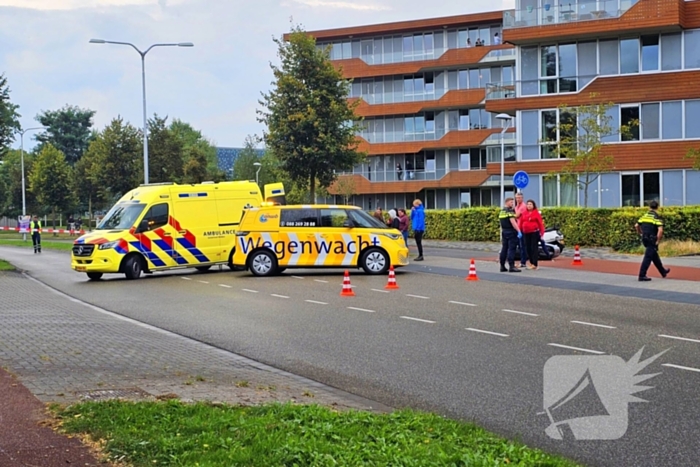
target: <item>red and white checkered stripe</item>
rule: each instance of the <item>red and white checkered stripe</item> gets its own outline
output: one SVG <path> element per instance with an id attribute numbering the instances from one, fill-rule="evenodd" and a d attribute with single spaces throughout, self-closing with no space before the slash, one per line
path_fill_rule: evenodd
<path id="1" fill-rule="evenodd" d="M 77 234 L 81 234 L 79 235 L 85 234 L 85 230 L 61 229 L 40 229 L 43 233 L 62 233 Z M 32 233 L 38 231 L 39 229 L 21 229 L 18 227 L 0 227 L 0 230 L 9 231 L 14 231 L 22 233 Z"/>

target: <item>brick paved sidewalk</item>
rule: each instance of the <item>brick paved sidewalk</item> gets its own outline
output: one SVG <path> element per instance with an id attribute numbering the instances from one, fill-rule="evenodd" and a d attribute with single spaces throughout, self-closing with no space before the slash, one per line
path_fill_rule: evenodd
<path id="1" fill-rule="evenodd" d="M 204 400 L 246 405 L 277 401 L 281 402 L 316 403 L 342 409 L 347 408 L 386 411 L 390 408 L 199 342 L 145 325 L 75 301 L 18 272 L 0 272 L 0 364 L 16 376 L 16 380 L 0 371 L 0 394 L 10 396 L 0 398 L 0 465 L 38 465 L 51 467 L 50 458 L 66 466 L 69 454 L 75 465 L 92 465 L 87 452 L 74 443 L 66 444 L 67 439 L 37 425 L 41 418 L 40 409 L 47 402 L 71 403 L 82 400 L 100 400 L 117 397 L 128 399 L 152 399 L 176 396 L 183 400 Z M 12 455 L 27 463 L 4 461 Z M 48 457 L 38 458 L 43 451 Z"/>

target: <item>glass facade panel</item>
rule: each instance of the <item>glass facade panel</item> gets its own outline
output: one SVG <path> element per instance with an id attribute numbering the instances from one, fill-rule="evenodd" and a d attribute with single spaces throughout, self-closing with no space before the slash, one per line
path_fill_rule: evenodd
<path id="1" fill-rule="evenodd" d="M 547 207 L 558 206 L 558 181 L 556 177 L 551 178 L 543 178 L 542 183 L 542 206 Z"/>
<path id="2" fill-rule="evenodd" d="M 642 188 L 643 196 L 643 205 L 648 206 L 651 201 L 655 201 L 660 202 L 660 172 L 652 172 L 648 173 L 642 173 L 642 180 L 643 184 Z"/>
<path id="3" fill-rule="evenodd" d="M 538 51 L 538 47 L 523 47 L 521 50 L 521 77 L 522 81 L 521 86 L 521 95 L 533 95 L 538 94 L 539 62 Z"/>
<path id="4" fill-rule="evenodd" d="M 558 75 L 557 64 L 557 57 L 556 46 L 542 46 L 540 50 L 540 76 L 544 78 L 547 77 L 553 77 Z"/>
<path id="5" fill-rule="evenodd" d="M 582 42 L 577 44 L 578 52 L 577 56 L 578 62 L 578 73 L 579 85 L 582 87 L 592 80 L 597 74 L 597 42 Z"/>
<path id="6" fill-rule="evenodd" d="M 639 73 L 639 38 L 633 38 L 631 39 L 624 39 L 620 41 L 620 74 L 633 73 Z"/>
<path id="7" fill-rule="evenodd" d="M 640 206 L 641 199 L 640 174 L 634 174 L 630 175 L 626 174 L 621 175 L 622 187 L 622 207 Z"/>
<path id="8" fill-rule="evenodd" d="M 600 75 L 617 75 L 619 71 L 619 45 L 617 40 L 599 41 L 600 71 Z"/>
<path id="9" fill-rule="evenodd" d="M 642 71 L 655 71 L 659 69 L 659 36 L 656 35 L 641 36 L 641 43 L 642 67 Z"/>
<path id="10" fill-rule="evenodd" d="M 470 156 L 469 152 L 470 151 L 467 150 L 460 152 L 459 161 L 459 170 L 469 170 L 470 166 L 469 167 Z"/>
<path id="11" fill-rule="evenodd" d="M 684 31 L 684 56 L 685 60 L 684 65 L 685 69 L 689 69 L 700 68 L 700 46 L 700 30 L 691 30 L 687 31 Z"/>
<path id="12" fill-rule="evenodd" d="M 665 34 L 661 36 L 661 70 L 677 70 L 681 69 L 682 63 L 681 44 L 682 46 L 682 33 L 678 33 L 674 34 Z"/>
<path id="13" fill-rule="evenodd" d="M 622 106 L 620 112 L 620 125 L 625 126 L 630 126 L 630 135 L 622 135 L 622 141 L 639 140 L 639 136 L 640 130 L 638 125 L 632 125 L 633 122 L 639 122 L 640 113 L 639 112 L 639 106 L 624 107 Z"/>
<path id="14" fill-rule="evenodd" d="M 642 139 L 658 139 L 660 136 L 660 104 L 656 103 L 651 104 L 642 104 L 641 113 Z"/>
<path id="15" fill-rule="evenodd" d="M 685 138 L 700 138 L 700 121 L 700 100 L 687 100 L 685 103 Z"/>
<path id="16" fill-rule="evenodd" d="M 662 102 L 662 139 L 677 139 L 682 138 L 682 101 L 677 101 L 675 102 Z"/>

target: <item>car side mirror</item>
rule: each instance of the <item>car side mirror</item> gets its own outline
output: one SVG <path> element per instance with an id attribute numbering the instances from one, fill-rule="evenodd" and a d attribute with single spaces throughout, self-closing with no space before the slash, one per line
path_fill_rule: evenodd
<path id="1" fill-rule="evenodd" d="M 149 221 L 146 219 L 145 219 L 141 221 L 138 228 L 138 233 L 145 232 L 149 230 Z"/>
<path id="2" fill-rule="evenodd" d="M 355 223 L 350 219 L 349 218 L 345 220 L 343 224 L 343 227 L 350 228 L 355 227 Z"/>

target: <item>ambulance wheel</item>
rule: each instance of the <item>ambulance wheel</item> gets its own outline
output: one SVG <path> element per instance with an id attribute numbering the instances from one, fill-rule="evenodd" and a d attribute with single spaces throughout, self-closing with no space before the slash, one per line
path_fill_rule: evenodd
<path id="1" fill-rule="evenodd" d="M 138 279 L 140 276 L 143 268 L 142 267 L 141 260 L 136 256 L 132 256 L 126 259 L 124 266 L 124 272 L 127 279 L 131 280 Z"/>
<path id="2" fill-rule="evenodd" d="M 201 272 L 205 272 L 209 270 L 211 267 L 211 265 L 206 265 L 208 266 L 201 266 L 194 268 L 197 270 Z"/>
<path id="3" fill-rule="evenodd" d="M 364 252 L 360 260 L 360 265 L 367 274 L 377 275 L 386 273 L 390 265 L 390 260 L 387 254 L 380 249 L 372 248 Z"/>
<path id="4" fill-rule="evenodd" d="M 87 273 L 87 275 L 90 280 L 99 280 L 103 275 L 103 273 L 97 272 L 91 272 Z"/>
<path id="5" fill-rule="evenodd" d="M 275 274 L 278 270 L 277 259 L 271 252 L 264 250 L 255 251 L 250 257 L 249 262 L 249 270 L 256 276 L 270 276 Z"/>

